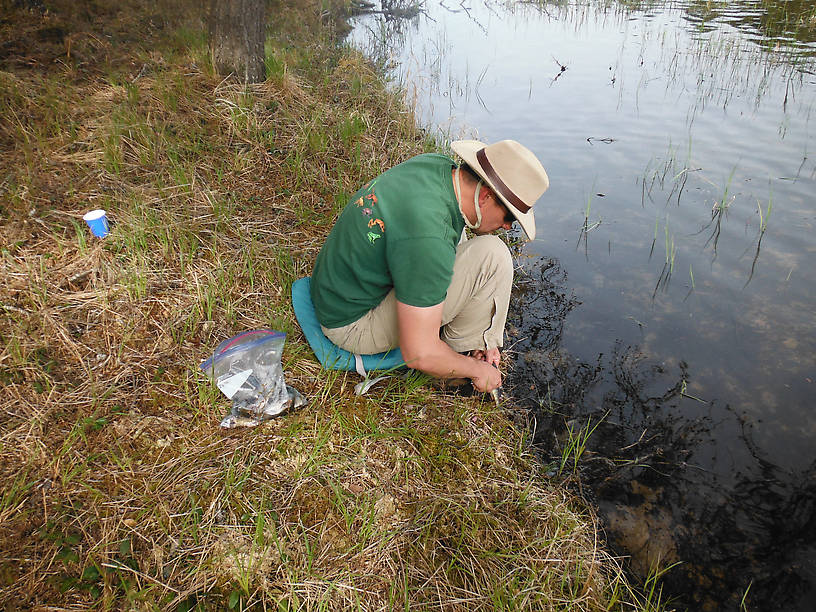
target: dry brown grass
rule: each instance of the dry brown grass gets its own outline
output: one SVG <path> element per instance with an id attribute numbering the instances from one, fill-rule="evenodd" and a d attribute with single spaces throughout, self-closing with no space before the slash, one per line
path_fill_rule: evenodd
<path id="1" fill-rule="evenodd" d="M 316 12 L 304 5 L 285 8 L 271 50 L 270 80 L 247 89 L 210 73 L 201 34 L 162 16 L 162 3 L 131 1 L 124 23 L 121 14 L 11 11 L 22 31 L 57 25 L 71 45 L 28 52 L 18 37 L 0 72 L 0 403 L 0 600 L 7 609 L 239 609 L 499 609 L 586 610 L 637 607 L 617 565 L 602 549 L 591 514 L 566 492 L 548 486 L 525 449 L 524 434 L 489 404 L 443 395 L 413 381 L 396 380 L 364 400 L 353 395 L 354 376 L 320 371 L 295 325 L 287 293 L 293 279 L 306 275 L 335 214 L 349 193 L 382 169 L 431 146 L 414 126 L 412 117 L 359 55 L 340 54 L 316 34 Z M 306 408 L 251 431 L 223 434 L 217 427 L 228 406 L 196 367 L 222 339 L 246 328 L 272 326 L 290 333 L 284 361 L 287 380 L 311 400 Z M 109 238 L 93 239 L 80 220 L 83 211 L 106 207 L 113 222 Z"/>

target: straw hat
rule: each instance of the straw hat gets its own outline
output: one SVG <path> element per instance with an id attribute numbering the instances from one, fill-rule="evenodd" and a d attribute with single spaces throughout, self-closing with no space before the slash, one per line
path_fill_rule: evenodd
<path id="1" fill-rule="evenodd" d="M 496 193 L 518 221 L 529 240 L 534 240 L 536 231 L 532 207 L 549 185 L 549 179 L 541 163 L 531 151 L 516 141 L 504 140 L 488 145 L 475 140 L 459 140 L 451 143 L 452 150 L 462 158 Z"/>

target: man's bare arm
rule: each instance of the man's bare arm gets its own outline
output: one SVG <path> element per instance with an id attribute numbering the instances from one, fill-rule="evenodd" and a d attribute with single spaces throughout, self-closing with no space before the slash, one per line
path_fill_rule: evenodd
<path id="1" fill-rule="evenodd" d="M 400 346 L 402 354 L 408 366 L 439 378 L 469 378 L 478 391 L 487 392 L 502 385 L 500 372 L 487 361 L 479 360 L 455 352 L 439 338 L 443 304 L 430 307 L 415 307 L 397 301 L 397 314 L 400 338 Z"/>

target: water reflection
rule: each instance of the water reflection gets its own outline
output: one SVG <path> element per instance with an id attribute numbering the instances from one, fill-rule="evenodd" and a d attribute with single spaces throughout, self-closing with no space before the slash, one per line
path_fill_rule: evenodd
<path id="1" fill-rule="evenodd" d="M 723 24 L 728 24 L 746 33 L 757 44 L 767 48 L 794 47 L 797 51 L 812 54 L 816 53 L 816 48 L 808 43 L 816 43 L 816 8 L 811 0 L 790 0 L 779 2 L 755 0 L 739 2 L 690 2 L 686 8 L 689 21 L 701 29 L 706 30 L 714 29 Z"/>
<path id="2" fill-rule="evenodd" d="M 754 442 L 755 423 L 719 401 L 706 401 L 693 394 L 693 373 L 686 362 L 657 363 L 636 346 L 618 342 L 590 363 L 568 353 L 560 345 L 566 318 L 579 304 L 558 261 L 550 259 L 527 261 L 509 319 L 515 340 L 513 344 L 514 368 L 507 384 L 514 396 L 532 411 L 536 428 L 535 443 L 550 463 L 552 476 L 574 476 L 562 467 L 576 433 L 592 431 L 572 482 L 597 503 L 612 545 L 632 559 L 631 568 L 643 577 L 656 566 L 665 567 L 678 563 L 664 577 L 667 590 L 675 595 L 679 606 L 697 610 L 737 609 L 743 599 L 751 603 L 749 609 L 806 609 L 816 595 L 814 547 L 816 540 L 816 461 L 803 471 L 783 470 Z M 717 465 L 718 441 L 738 439 L 746 456 L 733 458 L 725 472 Z"/>
<path id="3" fill-rule="evenodd" d="M 696 104 L 689 110 L 689 121 L 709 104 L 726 108 L 732 100 L 748 96 L 759 106 L 777 80 L 785 84 L 784 106 L 796 100 L 797 94 L 816 74 L 812 60 L 816 58 L 816 8 L 811 2 L 795 0 L 743 0 L 739 2 L 679 1 L 615 2 L 554 2 L 546 0 L 498 5 L 474 2 L 418 4 L 412 0 L 381 0 L 381 6 L 373 10 L 383 18 L 363 23 L 353 37 L 380 66 L 393 66 L 394 57 L 400 60 L 399 77 L 413 98 L 421 98 L 425 111 L 435 96 L 450 97 L 449 111 L 455 112 L 459 101 L 477 101 L 494 113 L 500 106 L 487 106 L 479 91 L 485 74 L 471 75 L 447 64 L 456 51 L 440 27 L 441 36 L 418 49 L 406 38 L 424 28 L 422 20 L 440 22 L 440 15 L 461 17 L 485 37 L 499 38 L 494 33 L 496 20 L 510 12 L 521 20 L 546 18 L 552 22 L 569 23 L 576 30 L 583 28 L 626 28 L 643 13 L 654 19 L 656 28 L 638 33 L 642 47 L 637 54 L 641 65 L 668 77 L 665 83 L 667 90 L 690 89 L 696 91 Z M 603 54 L 601 63 L 609 62 L 609 84 L 640 89 L 655 78 L 646 72 L 634 83 L 624 82 L 629 73 L 621 53 Z M 666 36 L 666 28 L 661 27 L 660 15 L 670 7 L 678 12 L 690 26 L 683 36 Z M 569 67 L 569 62 L 551 54 L 540 58 L 541 68 L 550 65 L 547 85 L 552 86 Z M 423 118 L 448 126 L 443 110 Z M 655 46 L 660 54 L 650 61 L 646 46 Z"/>
<path id="4" fill-rule="evenodd" d="M 671 8 L 679 10 L 696 31 L 703 33 L 715 31 L 725 25 L 732 27 L 744 34 L 747 39 L 766 49 L 794 48 L 798 54 L 816 55 L 816 7 L 811 0 L 743 0 L 727 2 L 713 2 L 709 0 L 639 0 L 575 3 L 546 0 L 539 0 L 531 4 L 536 5 L 549 16 L 567 17 L 574 22 L 581 23 L 589 16 L 599 12 L 628 15 L 635 13 L 653 13 Z"/>

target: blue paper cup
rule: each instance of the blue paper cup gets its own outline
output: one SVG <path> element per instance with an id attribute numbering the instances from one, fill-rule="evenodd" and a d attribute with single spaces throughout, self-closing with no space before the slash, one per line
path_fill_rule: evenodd
<path id="1" fill-rule="evenodd" d="M 106 216 L 106 210 L 98 209 L 89 212 L 84 215 L 83 218 L 90 228 L 93 235 L 102 238 L 108 235 L 109 231 L 109 225 Z"/>

